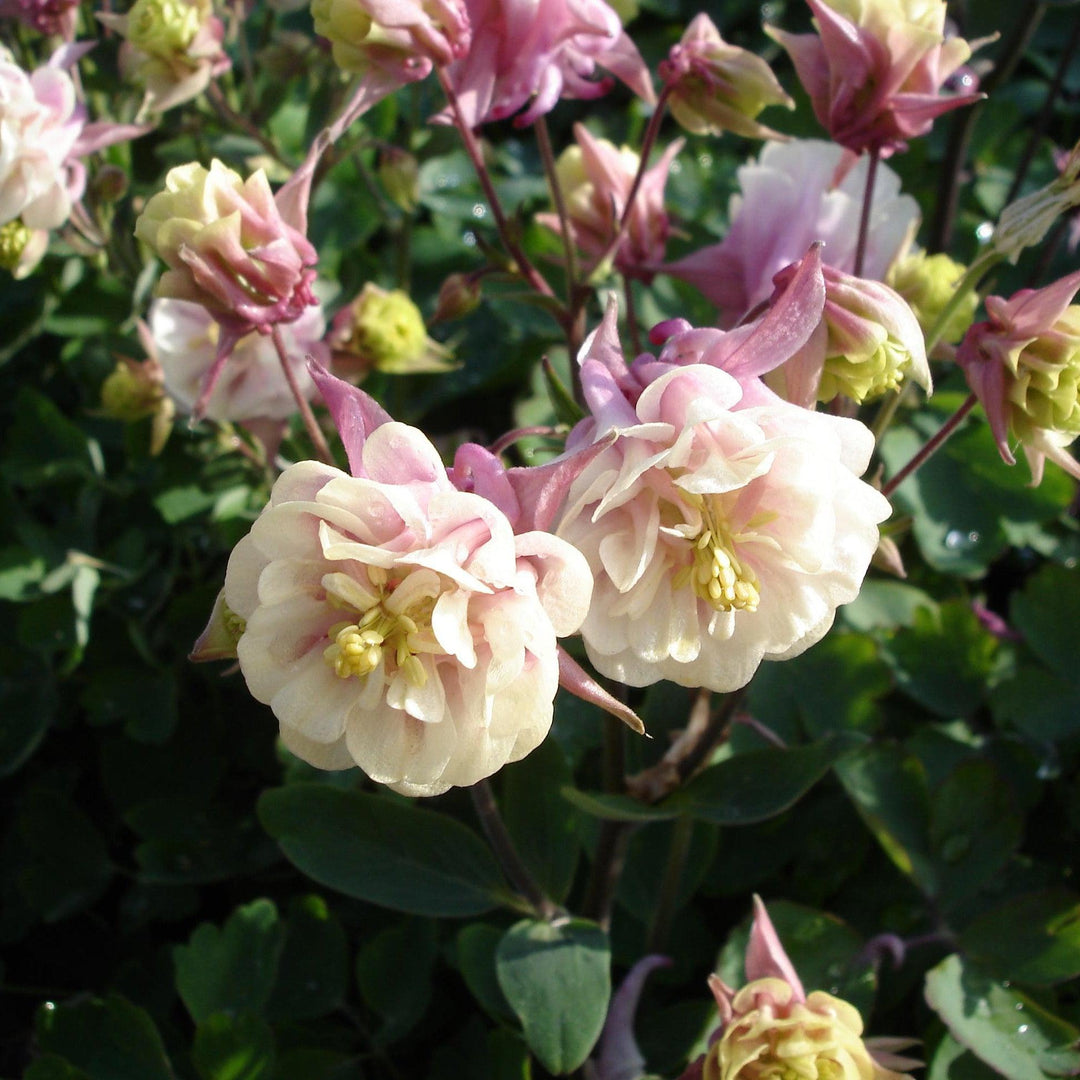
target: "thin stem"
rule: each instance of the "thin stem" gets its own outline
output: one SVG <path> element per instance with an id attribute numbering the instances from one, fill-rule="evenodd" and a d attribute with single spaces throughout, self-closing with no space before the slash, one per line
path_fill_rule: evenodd
<path id="1" fill-rule="evenodd" d="M 555 158 L 545 117 L 541 116 L 534 124 L 534 128 L 552 200 L 558 216 L 566 261 L 567 285 L 567 306 L 573 308 L 575 301 L 575 292 L 578 280 L 577 255 L 572 227 L 561 184 L 558 177 Z"/>
<path id="2" fill-rule="evenodd" d="M 522 439 L 530 437 L 540 437 L 559 438 L 565 431 L 561 433 L 558 428 L 550 425 L 538 425 L 514 429 L 500 437 L 488 447 L 489 452 L 498 457 L 511 446 Z"/>
<path id="3" fill-rule="evenodd" d="M 629 277 L 623 276 L 623 288 L 626 311 L 626 318 L 634 356 L 639 356 L 643 351 L 640 329 L 633 293 L 633 282 Z"/>
<path id="4" fill-rule="evenodd" d="M 973 392 L 942 427 L 883 487 L 882 494 L 888 497 L 914 472 L 924 464 L 948 440 L 977 402 L 977 397 Z"/>
<path id="5" fill-rule="evenodd" d="M 207 98 L 219 116 L 231 126 L 242 131 L 257 142 L 273 159 L 291 169 L 293 164 L 285 160 L 280 150 L 252 121 L 235 110 L 230 106 L 217 83 L 211 80 L 206 90 Z"/>
<path id="6" fill-rule="evenodd" d="M 857 244 L 854 259 L 853 274 L 857 277 L 862 275 L 867 245 L 873 198 L 880 155 L 880 149 L 875 147 L 869 151 L 869 158 L 861 211 Z"/>
<path id="7" fill-rule="evenodd" d="M 308 434 L 313 444 L 317 457 L 326 464 L 334 465 L 334 459 L 324 435 L 320 428 L 309 403 L 300 388 L 289 360 L 288 353 L 279 326 L 274 324 L 271 331 L 272 339 L 276 348 L 284 375 L 296 402 Z"/>
<path id="8" fill-rule="evenodd" d="M 985 102 L 978 102 L 956 114 L 950 129 L 945 156 L 940 174 L 941 178 L 927 249 L 932 253 L 944 252 L 950 247 L 958 203 L 961 174 L 967 157 L 973 129 Z M 988 96 L 998 84 L 1007 81 L 1024 52 L 1048 6 L 1046 2 L 1022 4 L 1015 29 L 1009 37 L 1002 55 L 979 88 Z"/>
<path id="9" fill-rule="evenodd" d="M 643 137 L 639 165 L 627 197 L 618 226 L 612 239 L 599 257 L 595 261 L 594 266 L 601 266 L 614 255 L 628 229 L 634 205 L 648 167 L 649 158 L 659 135 L 667 100 L 671 92 L 671 87 L 666 84 L 659 96 L 657 103 Z"/>
<path id="10" fill-rule="evenodd" d="M 499 812 L 489 781 L 485 778 L 472 785 L 469 790 L 472 801 L 482 827 L 492 849 L 511 883 L 541 919 L 549 920 L 557 914 L 557 907 L 543 892 L 519 854 Z"/>
<path id="11" fill-rule="evenodd" d="M 1072 31 L 1063 51 L 1042 107 L 1038 116 L 1033 124 L 1010 188 L 1003 205 L 1013 202 L 1021 190 L 1028 171 L 1051 118 L 1056 100 L 1061 90 L 1073 56 L 1080 42 L 1080 19 L 1074 19 Z"/>
<path id="12" fill-rule="evenodd" d="M 928 357 L 940 340 L 952 316 L 969 295 L 992 268 L 1005 258 L 991 248 L 987 251 L 970 266 L 955 288 L 951 297 L 936 319 L 926 336 L 925 346 Z"/>
<path id="13" fill-rule="evenodd" d="M 457 96 L 441 67 L 438 71 L 438 77 L 451 109 L 455 126 L 459 132 L 492 212 L 502 243 L 517 266 L 518 270 L 534 289 L 541 294 L 550 297 L 555 295 L 550 285 L 528 258 L 514 237 L 505 213 L 496 193 L 475 134 L 465 120 Z"/>
<path id="14" fill-rule="evenodd" d="M 601 824 L 596 851 L 582 907 L 582 915 L 595 921 L 604 929 L 609 928 L 617 888 L 625 860 L 627 844 L 634 826 L 627 822 L 604 820 Z"/>
<path id="15" fill-rule="evenodd" d="M 656 906 L 649 929 L 645 953 L 661 953 L 665 950 L 673 919 L 678 907 L 680 889 L 693 835 L 694 819 L 686 815 L 680 815 L 675 822 Z"/>
<path id="16" fill-rule="evenodd" d="M 875 440 L 875 444 L 879 442 L 891 423 L 911 383 L 906 380 L 899 390 L 890 392 L 880 406 L 872 424 L 871 429 Z"/>

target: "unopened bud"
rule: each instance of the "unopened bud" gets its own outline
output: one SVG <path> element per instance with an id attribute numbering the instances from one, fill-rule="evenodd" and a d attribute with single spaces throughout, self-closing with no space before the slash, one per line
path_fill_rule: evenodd
<path id="1" fill-rule="evenodd" d="M 456 273 L 446 278 L 440 289 L 431 322 L 452 321 L 463 317 L 479 307 L 482 296 L 482 287 L 480 281 L 472 275 Z"/>
<path id="2" fill-rule="evenodd" d="M 190 3 L 185 0 L 137 0 L 128 13 L 127 37 L 131 44 L 144 52 L 165 58 L 185 53 L 197 34 L 208 12 L 209 4 Z"/>
<path id="3" fill-rule="evenodd" d="M 889 270 L 888 283 L 910 305 L 924 333 L 928 333 L 951 300 L 967 268 L 944 253 L 930 255 L 924 251 L 916 251 L 897 260 Z M 977 294 L 971 291 L 941 329 L 940 340 L 953 343 L 959 341 L 973 320 L 979 302 Z"/>
<path id="4" fill-rule="evenodd" d="M 126 195 L 129 186 L 127 173 L 122 169 L 116 166 L 106 165 L 97 172 L 92 181 L 92 192 L 95 199 L 98 203 L 111 204 L 118 202 Z"/>
<path id="5" fill-rule="evenodd" d="M 992 248 L 996 253 L 1014 263 L 1022 251 L 1041 242 L 1059 216 L 1080 204 L 1080 142 L 1064 159 L 1061 175 L 1049 184 L 1035 192 L 1011 203 L 1003 210 L 993 235 Z"/>
<path id="6" fill-rule="evenodd" d="M 16 218 L 0 227 L 0 267 L 12 274 L 17 270 L 24 252 L 31 238 L 31 230 L 26 227 L 20 219 Z"/>
<path id="7" fill-rule="evenodd" d="M 405 150 L 395 147 L 387 147 L 380 152 L 378 168 L 378 176 L 387 194 L 393 203 L 406 213 L 412 212 L 417 205 L 419 193 L 419 167 L 416 158 Z"/>

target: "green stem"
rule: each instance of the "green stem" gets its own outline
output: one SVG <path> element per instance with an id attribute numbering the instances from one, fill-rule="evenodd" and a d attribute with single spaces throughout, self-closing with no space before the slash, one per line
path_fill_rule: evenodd
<path id="1" fill-rule="evenodd" d="M 650 926 L 645 949 L 645 953 L 661 953 L 665 950 L 674 916 L 678 909 L 680 888 L 690 848 L 694 825 L 693 818 L 681 814 L 675 822 L 657 903 Z"/>

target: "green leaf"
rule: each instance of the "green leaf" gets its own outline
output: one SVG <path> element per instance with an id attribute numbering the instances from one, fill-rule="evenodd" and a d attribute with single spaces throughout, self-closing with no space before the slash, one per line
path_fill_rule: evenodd
<path id="1" fill-rule="evenodd" d="M 768 747 L 739 754 L 706 769 L 684 788 L 661 803 L 661 809 L 681 811 L 702 820 L 724 825 L 746 825 L 763 821 L 782 813 L 800 799 L 852 745 L 849 741 L 841 738 L 831 738 L 809 745 L 784 749 Z"/>
<path id="2" fill-rule="evenodd" d="M 896 747 L 883 745 L 866 748 L 836 763 L 836 772 L 859 813 L 888 855 L 902 872 L 913 877 L 925 891 L 934 892 L 937 885 L 937 874 L 929 851 L 928 836 L 930 813 L 930 798 L 925 768 L 915 756 L 905 754 Z"/>
<path id="3" fill-rule="evenodd" d="M 37 1013 L 36 1032 L 38 1044 L 43 1051 L 59 1056 L 81 1071 L 90 1080 L 175 1080 L 174 1073 L 158 1031 L 147 1013 L 119 995 L 111 995 L 104 999 L 91 998 L 64 1005 L 45 1004 Z M 65 1074 L 53 1074 L 57 1080 Z"/>
<path id="4" fill-rule="evenodd" d="M 1080 1040 L 1080 1030 L 1046 1010 L 1025 994 L 994 979 L 975 965 L 954 954 L 930 971 L 926 978 L 926 999 L 944 1022 L 955 1040 L 1008 1080 L 1043 1080 L 1049 1074 L 1043 1064 L 1053 1061 L 1054 1072 L 1064 1064 L 1072 1071 L 1080 1070 L 1080 1052 L 1061 1049 Z"/>
<path id="5" fill-rule="evenodd" d="M 893 629 L 897 627 L 913 625 L 916 612 L 921 608 L 932 608 L 936 606 L 930 595 L 922 590 L 904 582 L 867 579 L 863 584 L 855 600 L 839 609 L 838 616 L 839 621 L 857 631 L 864 632 Z"/>
<path id="6" fill-rule="evenodd" d="M 347 938 L 340 922 L 321 897 L 312 895 L 294 900 L 290 906 L 275 985 L 266 1009 L 267 1016 L 273 1020 L 296 1020 L 320 1017 L 336 1008 L 344 998 L 347 991 L 349 971 Z"/>
<path id="7" fill-rule="evenodd" d="M 458 967 L 470 991 L 484 1009 L 496 1020 L 504 1020 L 512 1016 L 512 1012 L 498 981 L 496 969 L 496 956 L 499 944 L 504 934 L 504 930 L 485 924 L 480 923 L 467 926 L 460 931 L 456 939 L 456 954 Z"/>
<path id="8" fill-rule="evenodd" d="M 31 653 L 11 648 L 7 659 L 0 668 L 0 715 L 4 716 L 0 728 L 0 777 L 8 776 L 17 771 L 34 753 L 51 725 L 57 706 L 57 693 L 54 679 L 48 666 Z"/>
<path id="9" fill-rule="evenodd" d="M 960 943 L 967 954 L 1008 978 L 1027 983 L 1051 984 L 1080 976 L 1080 897 L 1062 888 L 1015 897 L 975 920 L 960 934 Z"/>
<path id="10" fill-rule="evenodd" d="M 301 783 L 263 793 L 258 805 L 259 819 L 293 864 L 315 881 L 354 897 L 408 913 L 438 917 L 465 917 L 480 914 L 502 903 L 508 893 L 492 854 L 472 831 L 447 816 L 380 796 L 332 789 L 319 784 Z"/>
<path id="11" fill-rule="evenodd" d="M 578 808 L 595 817 L 604 820 L 627 822 L 638 822 L 670 820 L 680 815 L 678 809 L 665 809 L 644 803 L 629 796 L 605 793 L 580 791 L 570 786 L 563 786 L 560 792 L 561 796 Z"/>
<path id="12" fill-rule="evenodd" d="M 884 654 L 895 674 L 901 689 L 932 711 L 947 718 L 968 715 L 980 705 L 986 692 L 985 687 L 996 657 L 998 642 L 980 623 L 968 604 L 962 601 L 946 601 L 935 609 L 922 608 L 916 612 L 913 627 L 899 629 L 884 648 Z"/>
<path id="13" fill-rule="evenodd" d="M 1080 604 L 1080 577 L 1075 570 L 1049 562 L 1027 581 L 1021 591 L 1012 596 L 1009 610 L 1013 625 L 1023 636 L 1026 643 L 1052 671 L 1073 684 L 1080 682 L 1077 658 L 1080 653 L 1080 623 L 1075 616 Z"/>
<path id="14" fill-rule="evenodd" d="M 873 1005 L 876 989 L 875 972 L 869 963 L 856 964 L 864 944 L 862 937 L 836 916 L 788 901 L 778 900 L 767 902 L 769 916 L 807 992 L 822 990 L 849 1002 L 867 1017 Z M 732 931 L 721 953 L 717 970 L 722 979 L 730 986 L 738 988 L 747 982 L 744 964 L 753 916 L 749 916 Z"/>
<path id="15" fill-rule="evenodd" d="M 989 702 L 991 710 L 997 723 L 1007 725 L 1040 742 L 1057 742 L 1076 739 L 1080 734 L 1080 687 L 1069 677 L 1056 674 L 1038 663 L 1020 663 L 1012 676 L 995 686 Z"/>
<path id="16" fill-rule="evenodd" d="M 995 1080 L 999 1074 L 958 1043 L 946 1032 L 930 1060 L 926 1080 Z"/>
<path id="17" fill-rule="evenodd" d="M 221 929 L 207 922 L 199 926 L 186 946 L 176 946 L 173 951 L 176 970 L 176 987 L 195 1023 L 201 1023 L 214 1014 L 224 1012 L 234 1015 L 244 1012 L 260 1013 L 266 1005 L 273 989 L 283 942 L 283 928 L 279 922 L 276 906 L 269 900 L 261 899 L 236 909 Z"/>
<path id="18" fill-rule="evenodd" d="M 510 929 L 499 944 L 496 959 L 498 981 L 512 1009 L 521 1020 L 527 1044 L 546 1069 L 557 1076 L 569 1073 L 582 1065 L 600 1035 L 610 998 L 610 950 L 606 933 L 593 923 L 576 918 L 555 925 L 532 920 L 523 920 Z"/>
<path id="19" fill-rule="evenodd" d="M 366 1004 L 383 1019 L 382 1027 L 374 1034 L 379 1045 L 390 1045 L 409 1033 L 425 1014 L 432 996 L 432 974 L 437 954 L 437 941 L 434 923 L 427 919 L 411 918 L 397 922 L 366 942 L 358 954 L 356 964 L 357 981 Z"/>
<path id="20" fill-rule="evenodd" d="M 273 1033 L 267 1024 L 257 1015 L 246 1013 L 236 1016 L 218 1012 L 198 1024 L 192 1051 L 192 1058 L 201 1080 L 271 1080 L 275 1075 L 275 1050 Z"/>
<path id="21" fill-rule="evenodd" d="M 21 601 L 31 598 L 46 571 L 46 563 L 40 554 L 22 546 L 11 545 L 0 549 L 0 600 Z"/>
<path id="22" fill-rule="evenodd" d="M 65 1059 L 53 1054 L 49 1054 L 35 1060 L 23 1074 L 23 1080 L 88 1080 L 88 1074 L 72 1065 Z"/>
<path id="23" fill-rule="evenodd" d="M 85 433 L 65 416 L 52 401 L 24 385 L 17 394 L 14 412 L 15 419 L 9 430 L 4 450 L 6 478 L 23 485 L 32 486 L 75 478 L 86 479 L 95 475 L 95 464 Z"/>

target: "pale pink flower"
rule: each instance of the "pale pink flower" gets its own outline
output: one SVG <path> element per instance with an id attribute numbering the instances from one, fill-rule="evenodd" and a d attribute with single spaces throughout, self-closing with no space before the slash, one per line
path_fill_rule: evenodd
<path id="1" fill-rule="evenodd" d="M 138 136 L 146 129 L 137 126 L 87 122 L 87 112 L 67 71 L 90 46 L 65 46 L 56 51 L 48 63 L 28 73 L 16 64 L 9 53 L 0 46 L 0 227 L 19 220 L 27 231 L 23 244 L 35 257 L 18 260 L 20 276 L 28 272 L 45 251 L 47 231 L 65 224 L 85 188 L 86 172 L 80 158 L 109 144 Z"/>
<path id="2" fill-rule="evenodd" d="M 712 20 L 703 11 L 693 19 L 679 42 L 660 65 L 659 74 L 669 90 L 669 107 L 672 115 L 683 128 L 695 134 L 719 134 L 727 130 L 751 138 L 773 138 L 779 135 L 756 121 L 757 115 L 768 105 L 782 105 L 794 109 L 794 102 L 782 88 L 766 62 L 755 54 L 724 41 Z"/>
<path id="3" fill-rule="evenodd" d="M 806 0 L 814 13 L 818 34 L 791 34 L 772 27 L 766 30 L 789 52 L 799 77 L 810 96 L 816 116 L 836 142 L 858 154 L 868 149 L 886 155 L 905 148 L 908 139 L 927 133 L 938 115 L 981 98 L 978 92 L 956 93 L 942 92 L 951 75 L 970 58 L 972 48 L 966 40 L 945 35 L 946 0 Z"/>
<path id="4" fill-rule="evenodd" d="M 619 351 L 612 308 L 582 353 L 582 384 L 593 416 L 576 427 L 567 446 L 572 449 L 615 433 L 615 442 L 601 451 L 570 487 L 557 532 L 584 552 L 595 577 L 593 602 L 581 630 L 590 660 L 600 673 L 635 686 L 668 679 L 683 685 L 726 691 L 745 685 L 763 659 L 785 659 L 799 654 L 827 633 L 838 606 L 855 598 L 878 543 L 878 524 L 890 515 L 888 500 L 858 478 L 869 461 L 874 438 L 860 422 L 809 411 L 781 401 L 753 376 L 778 362 L 805 341 L 820 318 L 821 294 L 815 291 L 817 315 L 799 315 L 797 333 L 778 319 L 733 336 L 726 362 L 740 377 L 709 363 L 687 363 L 699 332 L 676 333 L 658 360 L 643 355 L 628 369 Z"/>
<path id="5" fill-rule="evenodd" d="M 702 249 L 664 268 L 669 273 L 692 284 L 720 309 L 720 325 L 729 326 L 772 295 L 774 274 L 802 258 L 813 242 L 823 242 L 822 262 L 846 273 L 852 273 L 868 160 L 855 161 L 838 146 L 818 140 L 796 140 L 766 145 L 758 159 L 737 169 L 740 193 L 732 197 L 729 209 L 730 229 L 722 242 Z M 862 277 L 883 280 L 892 262 L 906 249 L 919 221 L 918 205 L 912 197 L 900 194 L 900 178 L 886 165 L 878 165 Z"/>
<path id="6" fill-rule="evenodd" d="M 780 1075 L 807 1077 L 828 1077 L 834 1080 L 911 1080 L 907 1075 L 893 1070 L 920 1066 L 920 1061 L 892 1052 L 915 1045 L 916 1039 L 863 1040 L 863 1019 L 851 1004 L 819 989 L 807 994 L 759 897 L 754 897 L 754 917 L 745 960 L 746 985 L 736 991 L 714 974 L 708 981 L 720 1013 L 720 1026 L 711 1038 L 710 1050 L 688 1068 L 680 1080 L 763 1080 Z"/>
<path id="7" fill-rule="evenodd" d="M 473 35 L 469 52 L 446 68 L 447 79 L 458 99 L 464 121 L 471 127 L 515 115 L 515 125 L 526 126 L 551 110 L 561 97 L 591 99 L 606 93 L 613 85 L 610 79 L 593 80 L 598 66 L 616 76 L 647 102 L 656 100 L 647 66 L 623 29 L 617 13 L 602 0 L 465 0 Z"/>
<path id="8" fill-rule="evenodd" d="M 203 305 L 175 299 L 157 299 L 151 306 L 148 318 L 151 349 L 163 369 L 165 387 L 182 412 L 194 413 L 219 350 L 220 328 Z M 234 344 L 232 352 L 205 405 L 203 414 L 214 420 L 236 422 L 260 419 L 286 420 L 297 412 L 297 403 L 286 380 L 275 345 L 268 335 L 250 333 Z M 309 354 L 325 365 L 329 358 L 329 350 L 322 340 L 327 325 L 320 305 L 306 308 L 299 318 L 281 328 L 293 374 L 304 398 L 312 399 L 317 391 L 304 358 Z"/>
<path id="9" fill-rule="evenodd" d="M 597 258 L 609 249 L 618 229 L 640 162 L 639 156 L 628 147 L 618 148 L 607 140 L 594 138 L 582 124 L 575 124 L 574 131 L 576 145 L 568 147 L 558 160 L 556 170 L 564 196 L 574 244 L 585 254 Z M 670 226 L 664 203 L 664 191 L 671 163 L 684 141 L 676 140 L 665 151 L 658 162 L 646 171 L 633 204 L 629 221 L 622 239 L 614 252 L 614 266 L 624 274 L 652 279 L 647 268 L 662 262 Z M 558 214 L 542 213 L 535 216 L 538 222 L 561 235 L 561 223 Z"/>
<path id="10" fill-rule="evenodd" d="M 955 353 L 971 388 L 985 410 L 1002 458 L 1009 464 L 1016 462 L 1008 443 L 1010 434 L 1020 442 L 1031 469 L 1033 485 L 1041 481 L 1046 457 L 1080 480 L 1080 464 L 1066 449 L 1080 433 L 1080 305 L 1070 304 L 1080 286 L 1080 270 L 1040 290 L 1023 289 L 1007 299 L 991 295 L 984 300 L 988 319 L 971 326 Z"/>
<path id="11" fill-rule="evenodd" d="M 98 13 L 96 18 L 125 38 L 118 57 L 122 74 L 145 87 L 144 109 L 155 112 L 164 111 L 198 96 L 205 90 L 211 79 L 229 70 L 232 64 L 223 48 L 224 25 L 213 13 L 211 0 L 137 0 L 128 12 L 122 15 L 105 12 Z"/>
<path id="12" fill-rule="evenodd" d="M 278 717 L 283 744 L 312 765 L 333 770 L 358 764 L 370 777 L 408 795 L 435 795 L 452 786 L 472 784 L 537 747 L 549 730 L 559 675 L 556 636 L 575 632 L 588 606 L 591 580 L 583 558 L 566 543 L 543 531 L 515 533 L 510 521 L 487 497 L 455 487 L 431 442 L 417 429 L 392 421 L 362 392 L 321 374 L 349 452 L 352 475 L 312 461 L 287 468 L 275 484 L 269 505 L 231 555 L 218 623 L 230 622 L 239 635 L 236 651 L 248 688 Z"/>

